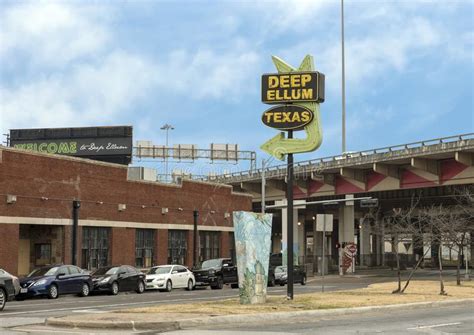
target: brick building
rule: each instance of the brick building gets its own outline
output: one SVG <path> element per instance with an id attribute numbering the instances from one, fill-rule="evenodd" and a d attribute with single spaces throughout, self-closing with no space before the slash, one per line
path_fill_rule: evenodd
<path id="1" fill-rule="evenodd" d="M 232 192 L 232 186 L 183 180 L 180 185 L 171 185 L 152 182 L 127 180 L 127 166 L 125 166 L 69 157 L 29 152 L 0 146 L 0 267 L 10 272 L 21 275 L 28 273 L 32 268 L 51 263 L 72 263 L 72 254 L 73 200 L 80 200 L 77 240 L 77 262 L 79 266 L 90 269 L 109 264 L 128 264 L 145 267 L 157 264 L 181 263 L 191 267 L 193 260 L 193 211 L 198 210 L 199 260 L 217 257 L 227 257 L 233 254 L 233 235 L 232 210 L 251 210 L 251 196 Z"/>

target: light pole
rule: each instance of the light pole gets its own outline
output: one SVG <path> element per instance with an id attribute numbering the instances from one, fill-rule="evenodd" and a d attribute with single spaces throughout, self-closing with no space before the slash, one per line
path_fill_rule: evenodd
<path id="1" fill-rule="evenodd" d="M 345 61 L 344 38 L 344 0 L 341 0 L 341 55 L 342 63 L 341 61 L 342 83 L 342 95 L 341 93 L 342 99 L 342 153 L 344 154 L 346 151 L 346 117 L 345 94 Z"/>
<path id="2" fill-rule="evenodd" d="M 168 136 L 169 130 L 174 130 L 174 127 L 171 125 L 166 123 L 166 124 L 161 127 L 160 129 L 162 130 L 166 130 L 166 143 L 164 152 L 165 164 L 165 181 L 169 180 L 168 179 Z"/>

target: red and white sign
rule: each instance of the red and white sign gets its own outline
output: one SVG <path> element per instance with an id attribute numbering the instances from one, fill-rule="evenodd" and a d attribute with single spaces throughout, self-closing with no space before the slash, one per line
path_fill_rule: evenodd
<path id="1" fill-rule="evenodd" d="M 353 255 L 357 253 L 357 246 L 354 244 L 348 244 L 347 246 L 346 244 L 345 250 L 346 248 L 347 252 Z"/>

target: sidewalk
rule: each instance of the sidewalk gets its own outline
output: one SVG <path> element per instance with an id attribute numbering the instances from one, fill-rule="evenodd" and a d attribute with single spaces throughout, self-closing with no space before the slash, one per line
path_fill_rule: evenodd
<path id="1" fill-rule="evenodd" d="M 48 318 L 45 322 L 46 325 L 51 326 L 73 328 L 139 330 L 144 329 L 159 331 L 168 331 L 184 329 L 191 329 L 199 326 L 214 325 L 224 325 L 244 323 L 255 323 L 296 322 L 313 321 L 319 317 L 366 313 L 374 311 L 390 311 L 423 308 L 433 308 L 441 306 L 447 306 L 466 305 L 472 308 L 474 304 L 474 299 L 461 299 L 446 301 L 413 303 L 393 305 L 330 309 L 324 310 L 313 310 L 289 312 L 259 313 L 252 314 L 226 315 L 219 316 L 207 314 L 177 313 L 155 313 L 151 314 L 123 313 L 119 313 L 109 312 L 97 314 L 76 315 L 57 318 Z"/>

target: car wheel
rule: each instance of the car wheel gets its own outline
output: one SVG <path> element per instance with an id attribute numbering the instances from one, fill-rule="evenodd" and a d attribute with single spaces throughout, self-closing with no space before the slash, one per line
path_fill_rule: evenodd
<path id="1" fill-rule="evenodd" d="M 110 294 L 115 295 L 117 295 L 119 292 L 119 286 L 117 282 L 113 282 L 111 288 Z"/>
<path id="2" fill-rule="evenodd" d="M 82 297 L 87 297 L 89 295 L 90 291 L 89 285 L 87 283 L 83 283 L 81 291 L 79 295 Z"/>
<path id="3" fill-rule="evenodd" d="M 138 283 L 137 290 L 135 291 L 139 294 L 142 294 L 145 290 L 145 285 L 143 281 L 141 279 Z"/>
<path id="4" fill-rule="evenodd" d="M 280 283 L 280 286 L 284 286 L 286 284 L 284 283 Z"/>
<path id="5" fill-rule="evenodd" d="M 6 304 L 6 298 L 7 300 L 6 293 L 6 292 L 2 289 L 0 287 L 0 310 L 1 312 L 4 308 Z"/>
<path id="6" fill-rule="evenodd" d="M 306 276 L 303 276 L 301 280 L 301 285 L 306 285 Z"/>
<path id="7" fill-rule="evenodd" d="M 58 293 L 58 288 L 55 284 L 51 284 L 48 290 L 48 298 L 50 299 L 54 299 L 58 298 L 59 294 Z"/>
<path id="8" fill-rule="evenodd" d="M 172 284 L 171 280 L 168 280 L 166 284 L 166 292 L 171 292 L 172 288 Z"/>
<path id="9" fill-rule="evenodd" d="M 187 288 L 185 288 L 189 291 L 193 290 L 193 283 L 192 279 L 189 279 L 188 281 Z"/>
<path id="10" fill-rule="evenodd" d="M 213 286 L 211 286 L 211 289 L 222 289 L 224 284 L 223 282 L 223 278 L 222 277 L 218 277 L 217 279 L 217 283 Z"/>
<path id="11" fill-rule="evenodd" d="M 238 283 L 233 283 L 232 285 L 231 283 L 231 288 L 234 289 L 240 288 L 239 287 Z"/>
<path id="12" fill-rule="evenodd" d="M 268 282 L 268 286 L 270 287 L 274 287 L 275 285 L 275 277 L 273 276 L 271 276 L 269 281 Z"/>

